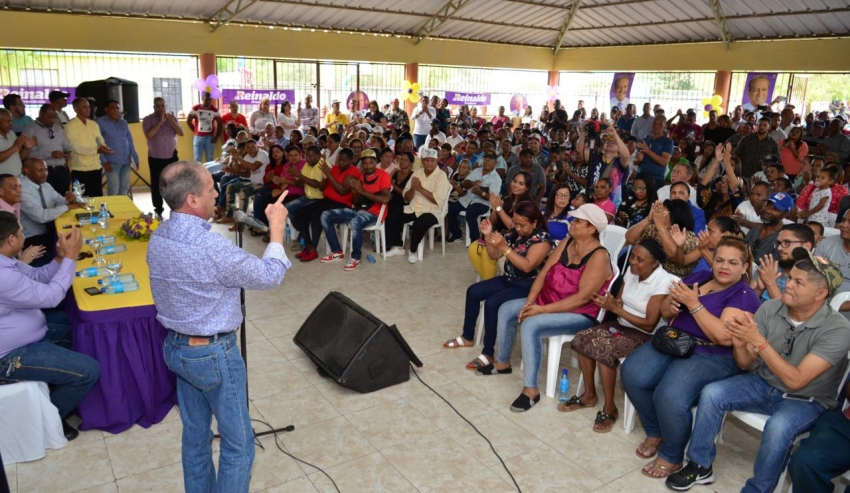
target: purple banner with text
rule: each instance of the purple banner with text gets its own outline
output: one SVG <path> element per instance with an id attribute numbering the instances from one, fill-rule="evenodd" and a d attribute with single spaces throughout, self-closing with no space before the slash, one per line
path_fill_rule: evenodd
<path id="1" fill-rule="evenodd" d="M 75 96 L 75 88 L 71 87 L 41 86 L 12 86 L 0 85 L 0 98 L 10 94 L 18 94 L 21 98 L 24 104 L 29 106 L 45 104 L 50 102 L 48 98 L 50 92 L 56 90 L 71 93 L 67 99 L 69 104 L 72 102 Z"/>
<path id="2" fill-rule="evenodd" d="M 271 104 L 279 104 L 285 101 L 295 102 L 295 90 L 267 89 L 222 89 L 222 97 L 224 104 L 228 104 L 229 102 L 234 100 L 238 103 L 243 104 L 258 104 L 264 99 L 269 99 Z"/>
<path id="3" fill-rule="evenodd" d="M 476 106 L 481 105 L 489 105 L 491 101 L 491 93 L 475 93 L 453 92 L 446 92 L 445 96 L 450 105 L 472 105 Z"/>

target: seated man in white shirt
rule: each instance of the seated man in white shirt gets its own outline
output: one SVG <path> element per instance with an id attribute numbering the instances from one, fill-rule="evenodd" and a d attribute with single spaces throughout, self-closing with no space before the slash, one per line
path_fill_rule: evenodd
<path id="1" fill-rule="evenodd" d="M 26 240 L 26 246 L 43 246 L 45 250 L 45 255 L 31 264 L 36 267 L 47 264 L 54 258 L 54 247 L 56 235 L 53 221 L 69 209 L 80 209 L 84 207 L 82 203 L 77 203 L 73 193 L 67 192 L 64 196 L 55 191 L 46 181 L 48 170 L 44 161 L 36 158 L 29 158 L 24 161 L 23 174 L 21 181 L 21 222 Z"/>
<path id="2" fill-rule="evenodd" d="M 495 152 L 489 151 L 483 155 L 483 165 L 474 169 L 460 185 L 468 192 L 459 198 L 458 201 L 450 203 L 447 217 L 450 236 L 445 240 L 449 243 L 462 240 L 459 218 L 459 213 L 465 211 L 467 225 L 471 241 L 476 241 L 480 235 L 478 217 L 487 214 L 490 209 L 489 197 L 490 193 L 498 194 L 501 189 L 502 180 L 499 174 L 495 171 L 497 156 Z"/>
<path id="3" fill-rule="evenodd" d="M 767 199 L 771 192 L 770 184 L 763 182 L 756 182 L 751 185 L 749 196 L 749 200 L 742 202 L 737 208 L 732 217 L 739 226 L 748 230 L 760 227 L 763 223 L 761 218 L 761 214 L 767 202 Z"/>
<path id="4" fill-rule="evenodd" d="M 671 185 L 667 185 L 661 188 L 657 192 L 658 200 L 664 201 L 665 200 L 670 199 L 670 190 L 673 183 L 683 182 L 687 184 L 690 190 L 690 194 L 689 200 L 692 205 L 697 206 L 697 191 L 689 184 L 694 172 L 690 164 L 681 163 L 676 165 L 671 173 Z"/>

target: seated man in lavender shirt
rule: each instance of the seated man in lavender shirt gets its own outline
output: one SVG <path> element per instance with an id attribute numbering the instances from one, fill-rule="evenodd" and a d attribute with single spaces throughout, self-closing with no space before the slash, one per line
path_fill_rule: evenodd
<path id="1" fill-rule="evenodd" d="M 78 228 L 61 234 L 57 243 L 55 260 L 40 268 L 30 267 L 15 259 L 23 249 L 25 240 L 22 227 L 15 215 L 0 211 L 0 385 L 28 381 L 46 382 L 51 388 L 50 397 L 62 420 L 65 437 L 71 441 L 80 433 L 65 421 L 98 380 L 101 371 L 96 360 L 70 350 L 70 327 L 63 312 L 51 312 L 64 298 L 73 281 L 76 264 L 75 260 L 82 246 L 82 236 Z"/>

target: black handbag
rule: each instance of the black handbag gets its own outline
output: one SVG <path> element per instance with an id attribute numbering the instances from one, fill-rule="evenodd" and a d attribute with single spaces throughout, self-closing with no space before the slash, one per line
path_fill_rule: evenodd
<path id="1" fill-rule="evenodd" d="M 655 331 L 651 340 L 652 346 L 657 350 L 665 354 L 677 357 L 684 358 L 688 357 L 692 354 L 697 342 L 691 335 L 672 326 L 662 326 Z"/>

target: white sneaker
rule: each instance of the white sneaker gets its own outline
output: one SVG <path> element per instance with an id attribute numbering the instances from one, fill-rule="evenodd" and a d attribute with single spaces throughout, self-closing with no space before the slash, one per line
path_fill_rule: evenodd
<path id="1" fill-rule="evenodd" d="M 412 251 L 409 255 L 408 258 L 409 263 L 414 264 L 418 262 L 418 256 L 416 251 Z"/>
<path id="2" fill-rule="evenodd" d="M 406 251 L 401 247 L 397 246 L 392 248 L 386 252 L 386 256 L 388 257 L 404 255 Z"/>

